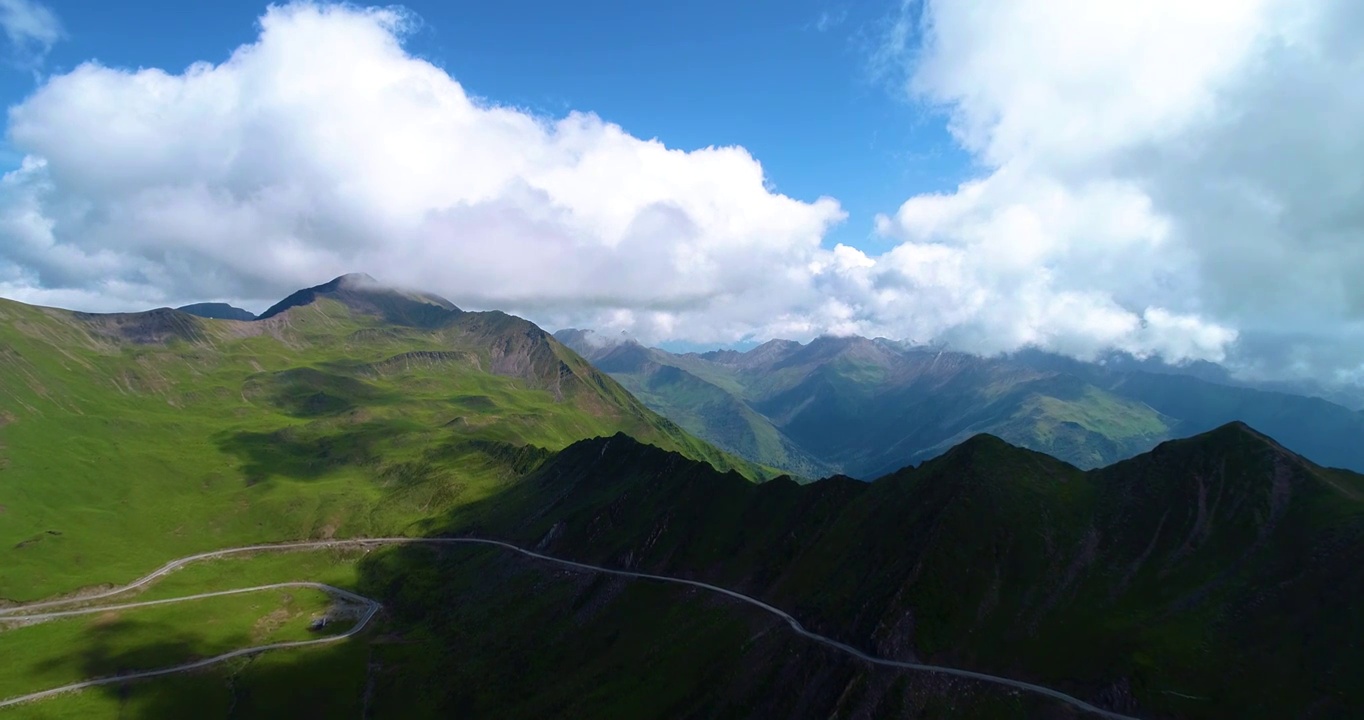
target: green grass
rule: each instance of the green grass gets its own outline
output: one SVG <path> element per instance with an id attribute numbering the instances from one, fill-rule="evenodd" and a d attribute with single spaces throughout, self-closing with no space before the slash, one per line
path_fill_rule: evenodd
<path id="1" fill-rule="evenodd" d="M 209 549 L 289 539 L 406 533 L 451 506 L 484 499 L 543 458 L 529 446 L 552 451 L 577 440 L 624 430 L 646 441 L 755 476 L 772 474 L 724 455 L 641 406 L 622 388 L 526 322 L 499 313 L 465 314 L 437 328 L 393 326 L 325 299 L 264 324 L 209 321 L 176 314 L 92 318 L 0 300 L 0 598 L 21 602 L 93 585 L 123 582 L 178 556 Z M 173 331 L 165 342 L 139 344 L 120 335 L 117 324 L 140 323 Z"/>
<path id="2" fill-rule="evenodd" d="M 366 685 L 369 648 L 360 643 L 344 642 L 339 644 L 274 652 L 236 660 L 202 671 L 70 693 L 0 711 L 0 717 L 29 719 L 86 718 L 93 720 L 124 718 L 233 718 L 361 717 L 363 713 L 363 690 Z"/>
<path id="3" fill-rule="evenodd" d="M 20 626 L 0 622 L 0 656 L 5 657 L 5 670 L 0 675 L 0 698 L 57 687 L 86 679 L 172 666 L 250 646 L 320 637 L 306 628 L 312 617 L 324 614 L 333 601 L 325 592 L 308 588 L 290 588 L 187 601 L 183 603 L 105 612 Z"/>
<path id="4" fill-rule="evenodd" d="M 316 582 L 354 591 L 358 584 L 357 566 L 371 551 L 356 549 L 312 549 L 263 552 L 246 555 L 214 558 L 190 564 L 158 579 L 151 586 L 137 592 L 114 597 L 111 601 L 124 602 L 180 597 L 191 594 L 294 581 Z"/>
<path id="5" fill-rule="evenodd" d="M 331 606 L 331 596 L 319 590 L 298 588 L 188 601 L 171 605 L 95 614 L 25 626 L 1 624 L 0 652 L 6 659 L 6 671 L 0 675 L 0 699 L 126 670 L 166 667 L 248 646 L 321 637 L 306 629 L 308 622 Z M 287 717 L 286 708 L 299 708 L 298 696 L 312 697 L 317 694 L 357 696 L 361 685 L 346 685 L 347 673 L 363 667 L 362 648 L 332 646 L 283 650 L 270 655 L 228 661 L 224 665 L 191 674 L 87 690 L 0 711 L 2 717 L 74 717 L 177 716 L 183 709 L 167 716 L 165 706 L 194 707 L 197 715 L 227 717 L 233 701 L 225 689 L 234 684 L 259 682 L 273 693 L 268 704 Z M 312 581 L 354 590 L 359 586 L 359 566 L 371 552 L 352 548 L 254 553 L 199 561 L 156 580 L 147 588 L 98 601 L 101 606 L 121 604 L 283 582 Z M 300 687 L 281 686 L 280 676 L 293 677 Z M 325 632 L 342 632 L 351 626 L 341 622 Z"/>
<path id="6" fill-rule="evenodd" d="M 1068 402 L 1053 397 L 1037 396 L 1024 405 L 1023 412 L 1036 411 L 1045 422 L 1039 422 L 1039 435 L 1044 436 L 1057 424 L 1069 422 L 1112 439 L 1167 437 L 1170 431 L 1168 424 L 1153 410 L 1137 402 L 1120 398 L 1088 385 L 1080 399 Z"/>

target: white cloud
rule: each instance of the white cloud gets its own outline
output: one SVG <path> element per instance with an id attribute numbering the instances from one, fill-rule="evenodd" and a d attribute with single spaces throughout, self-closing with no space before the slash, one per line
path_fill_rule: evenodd
<path id="1" fill-rule="evenodd" d="M 761 326 L 767 313 L 802 292 L 770 269 L 801 267 L 820 252 L 821 237 L 844 216 L 836 201 L 799 202 L 767 191 L 760 165 L 741 148 L 710 148 L 688 153 L 636 138 L 593 115 L 576 113 L 552 122 L 474 100 L 445 71 L 405 53 L 400 41 L 406 17 L 390 10 L 297 4 L 270 9 L 261 20 L 261 36 L 220 65 L 198 64 L 177 75 L 153 68 L 132 72 L 88 63 L 51 80 L 10 112 L 9 140 L 29 158 L 0 185 L 1 286 L 8 295 L 43 301 L 94 290 L 103 308 L 126 307 L 218 295 L 261 302 L 343 272 L 362 270 L 395 283 L 431 288 L 466 304 L 594 319 L 597 313 L 629 308 L 643 324 L 666 325 L 671 314 L 729 308 L 716 321 L 730 328 Z"/>
<path id="2" fill-rule="evenodd" d="M 48 7 L 34 0 L 0 0 L 0 24 L 8 40 L 14 57 L 25 65 L 39 64 L 54 44 L 65 36 L 59 17 Z"/>
<path id="3" fill-rule="evenodd" d="M 1265 350 L 1277 338 L 1304 348 L 1293 357 L 1333 355 L 1313 346 L 1337 342 L 1364 319 L 1364 286 L 1354 280 L 1364 256 L 1364 138 L 1354 129 L 1364 124 L 1364 48 L 1354 40 L 1364 29 L 1364 6 L 1348 0 L 1230 0 L 1199 2 L 1094 3 L 1087 0 L 1012 0 L 982 4 L 928 0 L 908 3 L 882 57 L 898 57 L 908 65 L 906 89 L 912 97 L 943 109 L 958 140 L 987 171 L 948 195 L 914 197 L 878 225 L 882 233 L 905 243 L 892 256 L 932 250 L 974 281 L 987 301 L 1012 303 L 1024 320 L 990 330 L 1052 333 L 1052 343 L 1081 343 L 1107 337 L 1113 345 L 1217 359 L 1224 348 L 1233 363 L 1264 370 Z M 1321 378 L 1345 368 L 1319 364 L 1311 372 Z M 1256 342 L 1234 342 L 1232 328 L 1253 333 Z M 1271 371 L 1301 375 L 1300 359 Z M 989 321 L 967 324 L 948 332 L 990 329 Z"/>
<path id="4" fill-rule="evenodd" d="M 1152 10 L 1077 2 L 1070 9 L 1042 1 L 999 4 L 1000 18 L 963 3 L 928 4 L 927 46 L 916 56 L 912 91 L 950 110 L 959 140 L 976 154 L 989 172 L 947 194 L 913 198 L 877 226 L 896 245 L 878 256 L 821 241 L 844 214 L 833 199 L 802 202 L 769 191 L 760 164 L 740 147 L 683 152 L 637 138 L 594 115 L 578 113 L 553 121 L 475 100 L 445 71 L 406 53 L 400 41 L 410 18 L 391 10 L 297 4 L 267 10 L 258 39 L 218 65 L 198 64 L 178 74 L 150 68 L 133 72 L 89 63 L 51 79 L 10 112 L 9 141 L 28 159 L 0 182 L 0 295 L 94 309 L 125 309 L 205 299 L 234 299 L 258 308 L 287 292 L 350 270 L 441 293 L 463 305 L 514 310 L 550 326 L 589 326 L 642 339 L 717 342 L 835 332 L 947 341 L 963 348 L 993 353 L 1033 344 L 1083 357 L 1111 348 L 1175 358 L 1221 358 L 1247 317 L 1238 314 L 1237 276 L 1217 270 L 1228 241 L 1198 235 L 1224 211 L 1182 206 L 1181 196 L 1219 193 L 1225 209 L 1242 209 L 1235 198 L 1257 198 L 1261 214 L 1283 211 L 1283 196 L 1256 183 L 1276 156 L 1265 148 L 1242 154 L 1216 133 L 1254 137 L 1241 112 L 1263 97 L 1258 79 L 1283 72 L 1282 86 L 1338 62 L 1316 56 L 1326 22 L 1264 2 L 1189 9 L 1172 2 Z M 1328 122 L 1280 114 L 1270 132 L 1286 143 L 1297 129 Z M 1302 89 L 1315 104 L 1352 112 L 1325 84 Z M 1298 70 L 1266 55 L 1266 42 L 1276 38 Z M 1350 180 L 1344 161 L 1323 152 L 1337 181 Z M 1272 263 L 1271 242 L 1237 261 Z M 1339 119 L 1340 142 L 1354 142 L 1353 124 Z M 1310 186 L 1305 177 L 1286 176 L 1284 187 Z M 1229 221 L 1254 231 L 1254 216 Z M 1209 173 L 1219 163 L 1238 172 Z"/>

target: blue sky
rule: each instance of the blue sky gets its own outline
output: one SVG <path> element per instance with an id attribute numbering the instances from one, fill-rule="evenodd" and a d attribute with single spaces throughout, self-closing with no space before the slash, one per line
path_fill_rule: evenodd
<path id="1" fill-rule="evenodd" d="M 876 213 L 892 213 L 907 197 L 926 192 L 949 191 L 967 177 L 969 157 L 952 142 L 942 117 L 910 101 L 892 79 L 875 71 L 872 57 L 898 2 L 830 2 L 822 0 L 666 3 L 522 0 L 498 2 L 412 2 L 402 3 L 421 20 L 421 27 L 406 40 L 409 51 L 445 68 L 473 94 L 557 118 L 572 110 L 594 112 L 640 138 L 658 138 L 670 147 L 692 149 L 715 145 L 741 145 L 761 162 L 775 191 L 810 202 L 825 194 L 838 199 L 850 217 L 826 239 L 874 250 L 885 244 L 871 232 Z M 191 3 L 149 0 L 115 3 L 91 0 L 67 0 L 50 5 L 62 21 L 66 38 L 52 47 L 43 70 L 59 74 L 91 58 L 115 67 L 157 67 L 176 72 L 197 61 L 222 62 L 233 49 L 256 38 L 256 21 L 266 6 L 259 2 Z M 4 76 L 0 91 L 8 106 L 20 101 L 36 86 L 28 69 L 15 68 Z"/>

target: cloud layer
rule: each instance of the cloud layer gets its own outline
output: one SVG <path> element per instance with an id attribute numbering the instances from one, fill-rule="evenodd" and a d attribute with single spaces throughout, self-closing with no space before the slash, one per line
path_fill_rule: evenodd
<path id="1" fill-rule="evenodd" d="M 905 88 L 911 96 L 942 108 L 958 141 L 975 154 L 988 173 L 947 195 L 913 198 L 879 224 L 882 232 L 918 248 L 937 248 L 954 262 L 990 269 L 995 279 L 1020 276 L 1053 288 L 1052 300 L 1070 291 L 1103 295 L 1126 309 L 1143 309 L 1144 332 L 1178 334 L 1175 348 L 1226 348 L 1233 364 L 1263 375 L 1357 375 L 1364 345 L 1357 342 L 1364 318 L 1364 285 L 1356 280 L 1364 249 L 1364 137 L 1352 130 L 1364 122 L 1364 47 L 1354 40 L 1364 31 L 1364 6 L 1347 0 L 1227 0 L 1200 2 L 1091 3 L 1084 0 L 1022 0 L 980 5 L 928 0 L 908 4 L 893 39 L 918 38 L 922 43 L 887 48 L 909 68 Z M 1093 323 L 1067 312 L 1089 337 L 1120 326 L 1117 316 L 1095 315 Z M 1229 343 L 1231 327 L 1247 339 Z"/>
<path id="2" fill-rule="evenodd" d="M 258 305 L 350 270 L 444 294 L 463 306 L 511 309 L 550 326 L 584 325 L 652 340 L 721 342 L 835 332 L 947 341 L 965 349 L 994 352 L 1034 345 L 1083 357 L 1111 348 L 1178 359 L 1222 359 L 1237 348 L 1237 330 L 1332 333 L 1360 317 L 1364 295 L 1347 275 L 1360 253 L 1361 127 L 1360 54 L 1345 27 L 1364 28 L 1354 4 L 1265 2 L 1104 4 L 1027 0 L 973 13 L 969 2 L 910 5 L 897 36 L 923 40 L 904 54 L 911 96 L 943 107 L 960 142 L 980 160 L 982 176 L 947 194 L 912 198 L 876 224 L 892 246 L 879 256 L 822 240 L 845 215 L 835 199 L 797 200 L 772 192 L 759 162 L 739 147 L 681 151 L 636 138 L 591 113 L 550 120 L 472 98 L 451 74 L 405 52 L 401 42 L 410 19 L 397 11 L 300 4 L 272 8 L 261 18 L 260 37 L 219 65 L 199 64 L 179 73 L 109 68 L 91 62 L 52 79 L 10 112 L 8 138 L 25 163 L 0 181 L 0 295 L 46 304 L 112 310 L 216 298 Z"/>

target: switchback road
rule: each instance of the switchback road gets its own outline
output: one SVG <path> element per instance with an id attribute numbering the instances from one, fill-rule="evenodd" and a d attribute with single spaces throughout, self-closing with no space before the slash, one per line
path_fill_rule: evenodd
<path id="1" fill-rule="evenodd" d="M 0 708 L 45 698 L 65 692 L 194 670 L 235 658 L 278 649 L 304 647 L 339 641 L 357 634 L 365 628 L 382 606 L 376 601 L 342 589 L 317 583 L 284 583 L 114 606 L 105 606 L 66 611 L 35 612 L 106 599 L 143 587 L 177 569 L 198 561 L 256 552 L 379 547 L 389 545 L 445 545 L 468 544 L 493 546 L 542 561 L 589 572 L 689 586 L 720 594 L 759 608 L 785 621 L 797 634 L 872 665 L 956 676 L 995 684 L 1046 696 L 1108 720 L 1139 720 L 1133 717 L 1107 710 L 1056 690 L 1028 682 L 957 668 L 892 660 L 871 656 L 849 645 L 808 630 L 790 614 L 751 596 L 699 581 L 603 567 L 547 556 L 501 541 L 477 538 L 375 538 L 368 539 L 313 541 L 248 546 L 202 553 L 175 560 L 132 583 L 103 592 L 0 609 L 0 622 L 52 619 L 74 615 L 189 601 L 211 597 L 285 587 L 312 587 L 363 605 L 365 610 L 353 627 L 344 633 L 319 639 L 279 643 L 243 649 L 177 666 L 85 681 L 0 701 Z"/>

